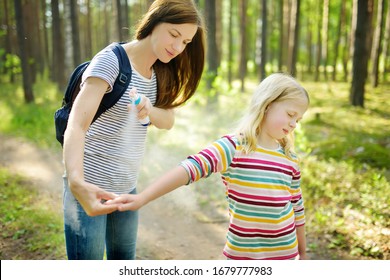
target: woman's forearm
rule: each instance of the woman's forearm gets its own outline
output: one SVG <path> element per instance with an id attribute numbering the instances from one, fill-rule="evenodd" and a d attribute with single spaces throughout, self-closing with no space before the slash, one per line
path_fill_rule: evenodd
<path id="1" fill-rule="evenodd" d="M 151 123 L 155 126 L 160 129 L 165 129 L 169 130 L 173 127 L 175 118 L 173 109 L 163 109 L 155 107 L 152 107 L 151 111 L 149 115 Z"/>

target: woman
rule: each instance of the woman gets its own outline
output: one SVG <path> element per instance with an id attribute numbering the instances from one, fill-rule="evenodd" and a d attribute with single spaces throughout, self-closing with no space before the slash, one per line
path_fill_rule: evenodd
<path id="1" fill-rule="evenodd" d="M 137 106 L 139 120 L 149 116 L 152 125 L 160 129 L 170 129 L 174 123 L 174 108 L 183 104 L 193 95 L 199 83 L 203 71 L 205 55 L 205 33 L 202 18 L 192 0 L 158 0 L 153 2 L 149 10 L 141 20 L 136 32 L 135 40 L 122 45 L 128 56 L 132 69 L 131 82 L 126 92 L 117 103 L 91 124 L 93 118 L 104 95 L 110 92 L 119 72 L 118 60 L 110 47 L 105 48 L 96 55 L 83 75 L 81 90 L 73 106 L 64 138 L 64 158 L 66 173 L 64 177 L 64 218 L 67 253 L 69 259 L 102 259 L 106 248 L 107 259 L 134 259 L 137 234 L 138 215 L 136 211 L 118 212 L 116 205 L 104 205 L 102 201 L 111 199 L 121 194 L 135 193 L 139 168 L 143 156 L 146 135 L 148 127 L 140 124 L 135 118 L 131 118 L 127 108 L 130 102 L 129 91 L 135 87 L 143 99 Z"/>

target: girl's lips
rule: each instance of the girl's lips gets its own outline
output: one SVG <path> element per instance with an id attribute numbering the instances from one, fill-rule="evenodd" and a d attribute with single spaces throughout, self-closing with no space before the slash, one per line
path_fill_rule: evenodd
<path id="1" fill-rule="evenodd" d="M 288 130 L 284 129 L 283 130 L 284 134 L 286 134 L 286 135 L 290 132 Z"/>

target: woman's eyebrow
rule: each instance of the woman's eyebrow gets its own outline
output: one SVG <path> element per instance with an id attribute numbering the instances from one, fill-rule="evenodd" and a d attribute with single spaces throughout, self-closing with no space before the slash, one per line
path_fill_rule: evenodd
<path id="1" fill-rule="evenodd" d="M 173 31 L 177 32 L 179 36 L 181 36 L 183 35 L 179 32 L 180 31 L 175 28 L 172 28 Z M 192 39 L 185 39 L 184 41 L 188 42 L 192 42 Z"/>
<path id="2" fill-rule="evenodd" d="M 175 31 L 179 34 L 178 35 L 182 36 L 183 35 L 179 32 L 180 31 L 175 28 L 173 28 L 171 29 Z"/>

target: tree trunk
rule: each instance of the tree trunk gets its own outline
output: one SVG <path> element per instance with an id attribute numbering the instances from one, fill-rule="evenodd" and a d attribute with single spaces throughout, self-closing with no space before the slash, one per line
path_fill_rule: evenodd
<path id="1" fill-rule="evenodd" d="M 288 67 L 289 71 L 292 76 L 296 76 L 297 73 L 296 66 L 298 51 L 299 26 L 300 8 L 300 0 L 293 0 L 293 2 L 291 12 L 291 22 L 290 35 L 289 46 L 288 46 L 290 54 L 289 56 L 289 60 Z"/>
<path id="2" fill-rule="evenodd" d="M 356 29 L 354 36 L 355 39 L 354 46 L 352 77 L 352 83 L 350 95 L 350 99 L 351 105 L 356 106 L 364 107 L 364 103 L 365 83 L 367 76 L 368 52 L 366 43 L 368 34 L 368 24 L 367 24 L 369 17 L 368 4 L 368 0 L 357 0 L 357 6 Z"/>
<path id="3" fill-rule="evenodd" d="M 349 50 L 350 57 L 350 61 L 354 62 L 353 61 L 354 52 L 355 42 L 355 37 L 357 25 L 357 16 L 358 4 L 358 0 L 353 0 L 352 14 L 351 19 L 351 23 L 350 42 L 350 52 Z M 352 78 L 352 70 L 350 73 L 350 74 Z"/>
<path id="4" fill-rule="evenodd" d="M 335 45 L 334 50 L 335 55 L 334 56 L 333 65 L 332 80 L 334 81 L 336 80 L 337 68 L 337 63 L 339 54 L 340 44 L 342 33 L 343 27 L 345 24 L 345 16 L 346 2 L 344 1 L 342 1 L 341 5 L 340 18 L 339 16 L 338 26 Z"/>
<path id="5" fill-rule="evenodd" d="M 217 75 L 218 67 L 218 53 L 216 39 L 216 0 L 209 0 L 205 2 L 205 13 L 206 21 L 208 29 L 207 40 L 208 45 L 207 58 L 208 65 L 207 76 L 207 89 L 211 89 L 214 81 Z"/>
<path id="6" fill-rule="evenodd" d="M 322 8 L 323 8 L 322 1 L 320 1 L 316 4 L 318 4 L 318 9 L 317 16 L 318 14 L 317 22 L 318 26 L 317 27 L 317 45 L 316 60 L 315 75 L 314 79 L 317 83 L 319 81 L 320 67 L 321 63 L 322 45 L 322 35 L 321 37 L 322 31 L 322 13 L 323 15 Z"/>
<path id="7" fill-rule="evenodd" d="M 117 21 L 118 35 L 118 40 L 122 42 L 123 41 L 127 40 L 129 36 L 129 26 L 127 21 L 128 19 L 128 15 L 127 17 L 128 11 L 128 5 L 127 1 L 116 0 Z"/>
<path id="8" fill-rule="evenodd" d="M 262 24 L 261 37 L 261 51 L 260 72 L 260 81 L 264 79 L 266 77 L 266 73 L 267 53 L 267 38 L 268 40 L 267 33 L 267 0 L 262 0 L 262 16 L 261 20 Z"/>
<path id="9" fill-rule="evenodd" d="M 87 4 L 86 2 L 87 8 L 87 13 L 86 18 L 87 16 L 86 22 L 87 20 L 86 27 L 86 41 L 85 56 L 83 60 L 90 59 L 91 59 L 93 55 L 92 40 L 92 17 L 91 0 L 87 0 Z"/>
<path id="10" fill-rule="evenodd" d="M 329 19 L 329 0 L 324 0 L 323 16 L 322 21 L 323 19 L 322 28 L 322 45 L 323 43 L 321 56 L 322 58 L 323 72 L 324 76 L 326 82 L 328 78 L 327 75 L 328 55 L 328 39 Z"/>
<path id="11" fill-rule="evenodd" d="M 64 20 L 62 21 L 63 25 L 64 35 L 64 52 L 65 58 L 64 62 L 65 66 L 63 70 L 62 71 L 66 74 L 64 75 L 68 77 L 75 67 L 73 59 L 74 55 L 73 42 L 71 12 L 71 1 L 73 0 L 64 0 L 63 4 L 63 16 Z"/>
<path id="12" fill-rule="evenodd" d="M 36 17 L 35 11 L 36 1 L 23 1 L 23 7 L 21 11 L 23 15 L 25 43 L 25 48 L 26 54 L 28 58 L 28 61 L 27 65 L 30 70 L 31 83 L 34 84 L 36 80 L 37 74 L 37 56 L 38 58 L 37 51 L 38 45 L 37 38 L 38 36 L 37 31 L 38 21 Z"/>
<path id="13" fill-rule="evenodd" d="M 79 19 L 78 12 L 79 8 L 78 7 L 77 0 L 70 0 L 70 15 L 72 40 L 73 58 L 73 67 L 75 67 L 81 63 L 80 44 L 79 23 Z"/>
<path id="14" fill-rule="evenodd" d="M 47 20 L 46 11 L 47 7 L 46 0 L 41 0 L 41 8 L 42 18 L 43 32 L 42 37 L 43 35 L 43 44 L 42 48 L 43 52 L 43 60 L 44 68 L 45 70 L 49 68 L 51 64 L 51 53 L 49 49 L 48 34 L 46 26 L 47 26 Z"/>
<path id="15" fill-rule="evenodd" d="M 22 64 L 23 85 L 24 95 L 26 103 L 30 103 L 34 102 L 34 96 L 33 92 L 31 75 L 30 70 L 28 64 L 29 59 L 26 46 L 26 42 L 25 38 L 26 38 L 23 15 L 22 4 L 22 0 L 15 0 L 14 2 L 15 12 L 15 16 L 17 28 L 18 43 L 20 50 L 20 56 Z"/>
<path id="16" fill-rule="evenodd" d="M 230 0 L 229 3 L 229 20 L 228 39 L 228 78 L 229 88 L 232 88 L 232 83 L 233 79 L 232 74 L 233 54 L 233 0 Z"/>
<path id="17" fill-rule="evenodd" d="M 284 29 L 288 32 L 284 32 L 283 45 L 282 47 L 283 51 L 283 65 L 285 65 L 287 69 L 288 67 L 289 47 L 288 49 L 291 33 L 290 35 L 291 23 L 291 1 L 293 0 L 285 0 L 284 2 L 283 13 L 285 24 Z"/>
<path id="18" fill-rule="evenodd" d="M 312 26 L 314 26 L 314 20 L 309 17 L 308 16 L 307 23 L 307 31 L 306 46 L 308 55 L 307 70 L 309 74 L 312 74 L 313 70 L 312 68 L 313 64 L 313 52 L 312 48 L 313 42 L 313 30 Z"/>
<path id="19" fill-rule="evenodd" d="M 343 66 L 343 72 L 344 76 L 343 78 L 344 82 L 347 82 L 349 77 L 349 63 L 351 55 L 349 53 L 350 48 L 351 50 L 350 43 L 351 43 L 350 38 L 349 32 L 345 28 L 343 36 L 344 36 L 344 40 L 345 44 L 343 48 L 342 62 Z M 346 19 L 346 23 L 348 20 L 349 19 Z"/>
<path id="20" fill-rule="evenodd" d="M 373 42 L 373 46 L 371 52 L 372 69 L 371 76 L 371 83 L 374 88 L 378 86 L 379 74 L 379 59 L 381 51 L 382 38 L 384 19 L 384 1 L 382 0 L 378 0 L 378 4 L 377 17 L 376 27 Z"/>
<path id="21" fill-rule="evenodd" d="M 52 18 L 52 43 L 53 47 L 52 49 L 53 53 L 52 58 L 53 58 L 52 62 L 53 64 L 52 66 L 53 80 L 58 83 L 60 89 L 65 88 L 66 80 L 64 72 L 65 66 L 64 60 L 65 56 L 63 34 L 61 24 L 61 20 L 59 10 L 59 6 L 58 0 L 51 0 Z"/>
<path id="22" fill-rule="evenodd" d="M 12 37 L 11 26 L 12 26 L 11 22 L 11 18 L 9 17 L 8 0 L 4 0 L 4 17 L 5 15 L 4 21 L 4 25 L 7 27 L 6 32 L 5 52 L 4 57 L 4 62 L 6 59 L 6 55 L 8 54 L 12 54 L 16 53 L 12 50 Z M 3 71 L 7 71 L 7 73 L 10 77 L 11 84 L 15 82 L 15 77 L 14 72 L 11 65 L 11 68 L 9 72 L 5 66 Z"/>
<path id="23" fill-rule="evenodd" d="M 389 54 L 390 48 L 390 4 L 388 4 L 387 8 L 386 25 L 384 33 L 384 37 L 383 54 L 383 63 L 384 67 L 383 76 L 383 80 L 386 80 L 386 75 L 390 70 L 390 52 Z"/>
<path id="24" fill-rule="evenodd" d="M 281 71 L 283 70 L 283 61 L 284 39 L 284 16 L 283 12 L 284 4 L 284 0 L 279 0 L 279 16 L 280 14 L 279 22 L 279 26 L 280 34 L 279 41 L 278 60 L 278 70 Z"/>
<path id="25" fill-rule="evenodd" d="M 247 18 L 246 14 L 247 12 L 247 0 L 244 0 L 240 1 L 240 32 L 241 36 L 240 41 L 240 56 L 239 71 L 239 75 L 241 82 L 241 91 L 244 92 L 245 90 L 245 79 L 247 71 L 247 53 L 246 48 L 247 44 L 246 25 Z"/>

